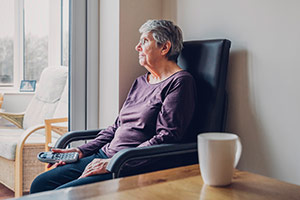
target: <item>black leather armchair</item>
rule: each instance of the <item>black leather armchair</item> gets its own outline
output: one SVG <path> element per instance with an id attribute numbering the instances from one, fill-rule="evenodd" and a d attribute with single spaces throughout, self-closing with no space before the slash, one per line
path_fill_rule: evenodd
<path id="1" fill-rule="evenodd" d="M 114 155 L 106 169 L 111 171 L 114 178 L 130 175 L 159 170 L 169 168 L 193 164 L 198 162 L 197 149 L 197 134 L 204 132 L 225 131 L 227 104 L 226 81 L 228 60 L 231 41 L 224 39 L 216 40 L 190 41 L 184 42 L 184 48 L 178 60 L 179 66 L 188 71 L 194 76 L 197 86 L 198 101 L 196 114 L 186 136 L 182 142 L 174 144 L 163 144 L 154 146 L 137 148 L 124 149 Z M 58 148 L 65 148 L 73 141 L 94 139 L 100 130 L 87 130 L 85 131 L 73 131 L 66 134 L 58 140 L 54 147 Z M 126 163 L 142 159 L 151 159 L 158 162 L 138 168 L 132 167 L 124 167 Z"/>

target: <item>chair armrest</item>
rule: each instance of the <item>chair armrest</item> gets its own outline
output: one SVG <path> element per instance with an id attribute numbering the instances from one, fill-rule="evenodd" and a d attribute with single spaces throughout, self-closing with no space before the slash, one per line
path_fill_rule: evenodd
<path id="1" fill-rule="evenodd" d="M 94 130 L 90 130 L 72 131 L 65 134 L 57 140 L 56 145 L 55 143 L 54 148 L 65 148 L 72 142 L 81 140 L 85 140 L 94 139 L 101 130 L 104 130 L 102 129 L 98 129 Z"/>
<path id="2" fill-rule="evenodd" d="M 28 137 L 32 134 L 41 129 L 43 129 L 45 128 L 44 124 L 40 124 L 40 125 L 33 126 L 25 130 L 20 137 L 17 144 L 16 148 L 15 165 L 14 164 L 15 170 L 15 175 L 14 173 L 15 179 L 15 186 L 20 186 L 19 185 L 22 187 L 23 183 L 23 151 L 24 145 Z M 16 188 L 18 187 L 14 187 Z"/>
<path id="3" fill-rule="evenodd" d="M 26 113 L 14 113 L 4 112 L 0 112 L 0 116 L 9 121 L 17 126 L 17 127 L 22 129 L 23 127 L 23 122 L 24 114 Z"/>
<path id="4" fill-rule="evenodd" d="M 197 143 L 186 143 L 182 144 L 163 144 L 145 147 L 132 148 L 128 149 L 124 149 L 115 154 L 110 161 L 106 169 L 111 172 L 113 173 L 115 178 L 119 177 L 120 173 L 121 170 L 124 165 L 125 164 L 130 161 L 144 159 L 161 157 L 174 155 L 178 155 L 197 152 Z"/>
<path id="5" fill-rule="evenodd" d="M 68 118 L 52 118 L 50 119 L 45 119 L 45 131 L 46 135 L 45 140 L 45 151 L 49 151 L 50 149 L 49 144 L 51 143 L 52 139 L 52 130 L 60 135 L 66 134 L 64 133 L 68 132 L 68 125 L 63 123 L 68 121 Z"/>
<path id="6" fill-rule="evenodd" d="M 46 125 L 47 127 L 47 125 L 51 126 L 52 124 L 59 125 L 61 124 L 59 123 L 68 122 L 68 118 L 66 117 L 62 118 L 52 118 L 46 119 L 44 120 Z"/>

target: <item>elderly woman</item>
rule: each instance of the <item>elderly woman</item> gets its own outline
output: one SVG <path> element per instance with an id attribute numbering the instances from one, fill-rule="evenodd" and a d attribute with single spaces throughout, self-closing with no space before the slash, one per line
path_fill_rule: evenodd
<path id="1" fill-rule="evenodd" d="M 194 80 L 190 74 L 180 68 L 177 64 L 177 59 L 183 47 L 182 34 L 180 28 L 169 21 L 163 20 L 150 20 L 141 26 L 139 30 L 141 34 L 140 40 L 136 47 L 139 54 L 139 63 L 147 69 L 148 73 L 137 78 L 134 82 L 114 124 L 106 129 L 100 132 L 95 139 L 77 148 L 65 149 L 54 149 L 53 152 L 79 152 L 79 162 L 68 164 L 61 162 L 55 164 L 55 168 L 40 175 L 33 181 L 30 192 L 32 193 L 75 186 L 111 179 L 113 175 L 105 169 L 111 158 L 119 151 L 126 148 L 140 147 L 177 142 L 182 139 L 190 123 L 194 113 L 196 89 Z"/>

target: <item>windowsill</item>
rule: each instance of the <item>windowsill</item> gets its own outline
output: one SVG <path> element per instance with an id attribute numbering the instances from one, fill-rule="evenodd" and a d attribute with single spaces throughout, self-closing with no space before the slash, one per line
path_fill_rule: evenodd
<path id="1" fill-rule="evenodd" d="M 35 92 L 20 92 L 19 90 L 15 89 L 1 89 L 1 86 L 0 88 L 0 93 L 7 94 L 15 94 L 30 95 L 35 94 Z"/>
<path id="2" fill-rule="evenodd" d="M 17 94 L 26 95 L 32 95 L 36 93 L 34 92 L 4 92 L 4 94 L 15 94 L 13 95 Z"/>

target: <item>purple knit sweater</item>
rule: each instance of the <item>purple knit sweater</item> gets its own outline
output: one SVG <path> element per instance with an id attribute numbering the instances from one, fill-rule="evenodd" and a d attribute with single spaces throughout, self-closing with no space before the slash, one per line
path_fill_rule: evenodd
<path id="1" fill-rule="evenodd" d="M 186 71 L 179 71 L 158 84 L 150 84 L 147 80 L 148 73 L 137 78 L 134 82 L 115 122 L 113 125 L 100 132 L 95 139 L 79 147 L 85 157 L 97 152 L 101 148 L 108 157 L 111 157 L 119 151 L 127 148 L 148 146 L 166 143 L 172 143 L 180 141 L 184 135 L 191 121 L 194 112 L 196 95 L 196 87 L 193 77 Z"/>

